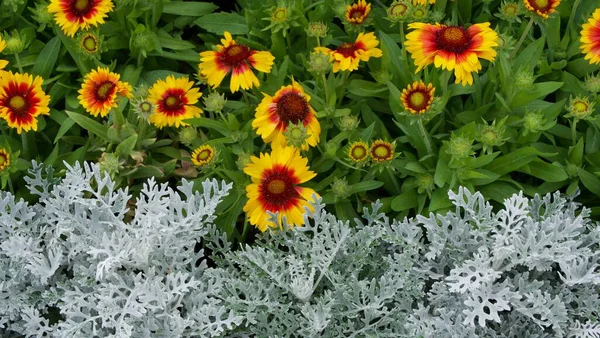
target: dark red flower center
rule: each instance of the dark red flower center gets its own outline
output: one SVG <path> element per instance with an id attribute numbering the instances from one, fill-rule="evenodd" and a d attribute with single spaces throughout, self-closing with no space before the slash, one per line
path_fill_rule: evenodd
<path id="1" fill-rule="evenodd" d="M 221 53 L 220 60 L 224 63 L 229 66 L 234 66 L 238 65 L 248 59 L 252 54 L 252 52 L 249 47 L 239 44 L 235 44 L 225 48 L 225 50 Z"/>
<path id="2" fill-rule="evenodd" d="M 10 97 L 7 102 L 9 107 L 13 113 L 13 114 L 20 115 L 26 114 L 27 111 L 29 107 L 27 102 L 25 98 L 23 96 L 19 95 L 15 95 L 11 97 Z"/>
<path id="3" fill-rule="evenodd" d="M 94 53 L 97 52 L 98 48 L 98 41 L 95 36 L 89 34 L 85 36 L 84 36 L 81 42 L 81 46 L 85 49 L 84 50 L 90 53 Z"/>
<path id="4" fill-rule="evenodd" d="M 300 95 L 296 92 L 292 91 L 284 94 L 277 100 L 276 107 L 276 112 L 280 119 L 286 126 L 291 123 L 296 124 L 300 122 L 304 122 L 310 111 L 309 106 L 306 100 Z"/>
<path id="5" fill-rule="evenodd" d="M 187 104 L 187 100 L 185 96 L 185 91 L 181 89 L 169 89 L 163 94 L 162 99 L 158 103 L 158 110 L 163 113 L 172 116 L 181 115 L 185 113 L 185 105 Z"/>
<path id="6" fill-rule="evenodd" d="M 99 84 L 96 84 L 95 89 L 95 94 L 96 98 L 94 98 L 98 101 L 106 101 L 113 94 L 116 89 L 116 84 L 111 81 L 106 81 Z"/>
<path id="7" fill-rule="evenodd" d="M 8 162 L 8 158 L 7 155 L 6 155 L 2 152 L 0 152 L 0 168 L 2 168 L 5 164 L 6 163 Z"/>
<path id="8" fill-rule="evenodd" d="M 461 27 L 455 26 L 449 26 L 443 28 L 437 32 L 436 41 L 438 48 L 439 49 L 459 54 L 463 52 L 469 48 L 470 42 L 470 37 L 465 29 Z"/>
<path id="9" fill-rule="evenodd" d="M 355 7 L 353 6 L 349 11 L 348 16 L 349 18 L 354 19 L 359 23 L 362 23 L 366 16 L 366 8 L 357 6 Z"/>
<path id="10" fill-rule="evenodd" d="M 528 0 L 528 3 L 536 10 L 544 13 L 551 9 L 553 3 L 549 0 Z"/>
<path id="11" fill-rule="evenodd" d="M 408 9 L 408 7 L 406 4 L 402 3 L 398 3 L 391 7 L 390 12 L 393 16 L 397 16 L 400 17 L 405 15 Z"/>
<path id="12" fill-rule="evenodd" d="M 341 54 L 345 57 L 347 58 L 354 57 L 355 55 L 356 50 L 358 50 L 357 46 L 353 43 L 345 42 L 347 43 L 342 43 L 335 51 Z"/>
<path id="13" fill-rule="evenodd" d="M 358 162 L 363 160 L 367 155 L 367 150 L 363 145 L 359 144 L 352 147 L 351 152 L 350 151 L 353 160 Z"/>
<path id="14" fill-rule="evenodd" d="M 262 181 L 259 186 L 259 199 L 266 209 L 273 212 L 287 209 L 293 205 L 300 195 L 294 186 L 298 181 L 293 173 L 293 171 L 284 166 L 277 164 L 272 167 L 274 168 L 265 170 Z"/>
<path id="15" fill-rule="evenodd" d="M 196 157 L 196 160 L 199 162 L 205 161 L 211 157 L 212 151 L 209 149 L 204 149 L 198 153 Z"/>
<path id="16" fill-rule="evenodd" d="M 72 0 L 70 3 L 71 10 L 76 16 L 81 17 L 85 16 L 92 9 L 93 5 L 93 1 L 89 0 Z"/>
<path id="17" fill-rule="evenodd" d="M 389 143 L 385 142 L 386 143 L 379 143 L 373 146 L 371 150 L 371 157 L 377 161 L 383 161 L 391 159 L 393 155 L 392 147 Z"/>
<path id="18" fill-rule="evenodd" d="M 0 106 L 7 107 L 10 111 L 7 117 L 10 121 L 20 125 L 25 124 L 29 124 L 34 119 L 32 114 L 35 114 L 37 105 L 40 103 L 40 99 L 36 95 L 36 94 L 29 84 L 23 82 L 19 83 L 11 81 L 5 88 L 4 86 L 5 96 L 0 98 Z"/>
<path id="19" fill-rule="evenodd" d="M 426 110 L 428 106 L 430 99 L 430 94 L 426 91 L 422 91 L 417 89 L 412 91 L 408 93 L 407 98 L 407 102 L 410 108 L 417 111 Z"/>

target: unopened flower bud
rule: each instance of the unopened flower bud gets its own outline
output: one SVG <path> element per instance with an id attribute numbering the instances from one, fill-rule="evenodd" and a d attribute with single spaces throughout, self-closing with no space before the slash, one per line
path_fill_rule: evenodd
<path id="1" fill-rule="evenodd" d="M 353 115 L 347 115 L 342 117 L 341 117 L 339 121 L 339 126 L 342 131 L 353 131 L 357 129 L 360 123 L 360 122 L 359 118 Z"/>
<path id="2" fill-rule="evenodd" d="M 417 176 L 416 179 L 417 190 L 419 194 L 426 193 L 424 192 L 430 193 L 433 191 L 434 187 L 434 177 L 430 174 L 424 174 Z"/>
<path id="3" fill-rule="evenodd" d="M 237 161 L 236 159 L 236 164 L 237 168 L 241 171 L 249 164 L 251 163 L 251 155 L 247 153 L 244 152 L 239 155 Z"/>
<path id="4" fill-rule="evenodd" d="M 533 84 L 535 81 L 535 77 L 532 71 L 521 69 L 516 73 L 515 78 L 515 84 L 517 89 L 520 90 L 530 90 L 534 88 Z"/>
<path id="5" fill-rule="evenodd" d="M 105 172 L 112 177 L 119 172 L 119 170 L 123 168 L 121 161 L 119 160 L 119 156 L 114 153 L 108 153 L 104 152 L 98 161 L 99 165 L 101 171 Z"/>
<path id="6" fill-rule="evenodd" d="M 10 35 L 6 31 L 3 35 L 6 45 L 5 49 L 4 49 L 3 53 L 8 54 L 17 54 L 21 52 L 25 49 L 26 45 L 25 37 L 22 37 L 17 30 L 13 30 Z"/>
<path id="7" fill-rule="evenodd" d="M 327 34 L 328 29 L 326 24 L 322 22 L 309 22 L 307 28 L 306 27 L 306 32 L 308 36 L 322 38 L 326 36 Z"/>
<path id="8" fill-rule="evenodd" d="M 227 101 L 225 98 L 224 94 L 220 94 L 216 92 L 213 92 L 203 99 L 205 106 L 205 110 L 211 112 L 215 112 L 222 111 Z"/>
<path id="9" fill-rule="evenodd" d="M 179 139 L 181 143 L 187 146 L 191 146 L 194 140 L 198 139 L 198 134 L 197 130 L 193 127 L 185 127 L 180 129 L 179 134 Z"/>
<path id="10" fill-rule="evenodd" d="M 543 114 L 539 111 L 526 111 L 523 120 L 523 126 L 526 132 L 537 133 L 543 130 L 546 123 L 546 120 Z"/>
<path id="11" fill-rule="evenodd" d="M 456 159 L 462 159 L 472 155 L 474 153 L 472 149 L 472 140 L 464 136 L 458 136 L 453 133 L 448 143 L 448 148 L 447 153 L 451 155 Z"/>
<path id="12" fill-rule="evenodd" d="M 592 76 L 586 76 L 585 80 L 583 85 L 584 89 L 591 93 L 600 93 L 600 75 L 596 75 Z"/>
<path id="13" fill-rule="evenodd" d="M 406 20 L 409 14 L 409 7 L 408 3 L 404 0 L 395 0 L 390 6 L 387 10 L 387 20 L 394 22 L 400 22 Z"/>
<path id="14" fill-rule="evenodd" d="M 297 124 L 289 123 L 286 129 L 283 133 L 289 145 L 293 146 L 300 149 L 305 145 L 306 141 L 309 137 L 307 129 L 300 120 Z"/>
<path id="15" fill-rule="evenodd" d="M 573 117 L 576 119 L 581 120 L 586 119 L 591 116 L 594 111 L 594 102 L 590 102 L 589 97 L 579 97 L 579 96 L 575 98 L 571 97 L 569 105 L 567 107 L 567 111 L 569 112 L 565 117 Z"/>
<path id="16" fill-rule="evenodd" d="M 339 199 L 343 199 L 347 198 L 350 194 L 351 190 L 346 178 L 345 177 L 341 177 L 341 178 L 336 177 L 331 184 L 331 190 L 335 196 Z"/>
<path id="17" fill-rule="evenodd" d="M 324 74 L 328 72 L 332 65 L 330 59 L 330 55 L 319 52 L 313 52 L 310 55 L 309 63 L 308 61 L 309 66 L 308 68 L 309 72 L 313 72 L 319 74 Z"/>

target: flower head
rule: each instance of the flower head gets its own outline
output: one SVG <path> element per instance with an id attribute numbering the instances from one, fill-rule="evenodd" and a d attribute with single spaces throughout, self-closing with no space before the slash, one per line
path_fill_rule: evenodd
<path id="1" fill-rule="evenodd" d="M 511 22 L 520 22 L 519 15 L 522 14 L 522 5 L 518 3 L 514 2 L 509 2 L 503 1 L 499 9 L 499 13 L 496 16 L 504 20 Z"/>
<path id="2" fill-rule="evenodd" d="M 88 57 L 92 57 L 100 55 L 101 50 L 101 38 L 96 34 L 92 32 L 87 32 L 79 34 L 77 39 L 78 43 L 79 51 L 84 55 Z"/>
<path id="3" fill-rule="evenodd" d="M 6 45 L 6 43 L 3 38 L 1 34 L 0 37 L 0 53 L 5 49 Z M 0 60 L 0 70 L 4 69 L 8 63 L 8 61 L 4 60 Z"/>
<path id="4" fill-rule="evenodd" d="M 540 16 L 544 18 L 548 18 L 548 15 L 555 12 L 555 8 L 559 5 L 561 0 L 523 0 L 525 7 L 530 11 L 535 13 Z"/>
<path id="5" fill-rule="evenodd" d="M 567 110 L 569 113 L 565 117 L 573 117 L 580 120 L 587 119 L 593 114 L 595 102 L 590 102 L 589 97 L 582 97 L 578 96 L 574 98 L 571 96 L 569 105 L 567 106 Z"/>
<path id="6" fill-rule="evenodd" d="M 132 97 L 132 88 L 128 83 L 120 81 L 120 75 L 109 71 L 109 69 L 100 67 L 96 70 L 93 70 L 85 76 L 82 88 L 78 91 L 79 95 L 78 98 L 81 104 L 87 112 L 94 116 L 99 115 L 103 117 L 107 116 L 111 109 L 118 106 L 117 96 Z"/>
<path id="7" fill-rule="evenodd" d="M 410 13 L 410 8 L 408 4 L 405 0 L 395 0 L 390 6 L 387 10 L 387 19 L 393 22 L 403 21 L 407 18 Z"/>
<path id="8" fill-rule="evenodd" d="M 281 147 L 275 146 L 270 154 L 260 154 L 260 158 L 252 156 L 251 161 L 244 169 L 245 173 L 251 176 L 252 183 L 246 187 L 248 201 L 243 209 L 249 219 L 250 223 L 257 226 L 259 230 L 264 231 L 268 228 L 277 226 L 269 218 L 268 212 L 274 213 L 278 212 L 277 220 L 280 225 L 284 215 L 288 224 L 297 226 L 304 225 L 303 215 L 305 211 L 304 208 L 315 211 L 309 201 L 314 201 L 312 197 L 316 193 L 313 189 L 297 186 L 308 181 L 317 175 L 309 170 L 307 158 L 301 157 L 298 149 L 291 147 Z"/>
<path id="9" fill-rule="evenodd" d="M 183 120 L 200 116 L 202 112 L 200 108 L 195 106 L 202 94 L 197 88 L 192 88 L 193 83 L 184 77 L 176 78 L 172 75 L 166 77 L 166 81 L 158 80 L 149 90 L 149 100 L 155 107 L 154 111 L 149 117 L 150 122 L 159 128 L 166 126 L 188 126 Z"/>
<path id="10" fill-rule="evenodd" d="M 371 3 L 367 4 L 365 0 L 358 0 L 358 2 L 352 5 L 348 5 L 345 16 L 346 22 L 351 24 L 358 25 L 363 24 L 369 15 L 371 8 Z"/>
<path id="11" fill-rule="evenodd" d="M 370 154 L 371 158 L 374 162 L 379 163 L 390 161 L 394 158 L 394 150 L 396 144 L 381 140 L 377 140 L 372 143 L 370 150 Z"/>
<path id="12" fill-rule="evenodd" d="M 306 32 L 308 36 L 317 37 L 321 38 L 326 36 L 328 28 L 326 24 L 322 22 L 309 22 L 307 28 L 306 27 Z"/>
<path id="13" fill-rule="evenodd" d="M 10 166 L 11 162 L 10 154 L 8 150 L 6 148 L 2 147 L 0 147 L 0 172 L 2 172 L 7 168 Z"/>
<path id="14" fill-rule="evenodd" d="M 411 85 L 404 89 L 401 95 L 401 100 L 404 106 L 407 111 L 413 114 L 423 114 L 428 111 L 431 106 L 433 102 L 434 98 L 435 89 L 432 84 L 425 85 L 423 81 L 418 81 L 420 82 L 415 82 Z"/>
<path id="15" fill-rule="evenodd" d="M 355 163 L 360 164 L 364 164 L 369 158 L 369 145 L 362 141 L 356 141 L 349 145 L 347 153 L 350 160 Z"/>
<path id="16" fill-rule="evenodd" d="M 411 55 L 415 63 L 418 67 L 417 72 L 432 63 L 438 68 L 453 70 L 456 77 L 456 82 L 464 85 L 473 83 L 473 77 L 471 73 L 481 70 L 480 58 L 492 61 L 496 58 L 496 52 L 493 47 L 498 46 L 498 34 L 489 27 L 489 23 L 474 24 L 467 28 L 459 26 L 449 26 L 437 24 L 413 23 L 408 26 L 414 30 L 407 35 L 406 48 Z"/>
<path id="17" fill-rule="evenodd" d="M 586 54 L 584 59 L 589 61 L 592 65 L 596 63 L 600 64 L 600 9 L 599 7 L 582 27 L 580 42 L 580 46 L 582 53 Z"/>
<path id="18" fill-rule="evenodd" d="M 412 0 L 413 5 L 426 5 L 427 3 L 431 4 L 435 4 L 436 0 Z"/>
<path id="19" fill-rule="evenodd" d="M 226 75 L 230 72 L 232 73 L 230 84 L 230 89 L 232 93 L 238 91 L 241 86 L 242 90 L 260 86 L 260 82 L 251 69 L 251 67 L 261 72 L 269 73 L 273 64 L 274 57 L 269 51 L 254 51 L 245 45 L 236 43 L 232 38 L 230 33 L 226 31 L 224 34 L 225 38 L 221 40 L 222 45 L 217 45 L 217 51 L 207 51 L 200 53 L 201 61 L 199 65 L 200 73 L 207 78 L 208 84 L 214 88 L 220 85 Z"/>
<path id="20" fill-rule="evenodd" d="M 301 86 L 292 79 L 292 84 L 284 87 L 277 91 L 273 97 L 265 94 L 263 99 L 256 109 L 255 119 L 252 123 L 252 127 L 257 129 L 257 134 L 261 136 L 264 142 L 275 145 L 284 146 L 288 144 L 288 141 L 284 134 L 290 124 L 301 124 L 306 128 L 309 135 L 306 139 L 302 147 L 305 151 L 310 146 L 315 146 L 319 143 L 321 128 L 316 113 L 309 103 L 310 101 L 310 96 L 306 94 Z"/>
<path id="21" fill-rule="evenodd" d="M 78 30 L 83 29 L 87 29 L 92 26 L 96 26 L 104 23 L 104 19 L 114 6 L 111 0 L 51 0 L 48 8 L 48 12 L 53 13 L 56 22 L 67 36 L 73 37 Z"/>
<path id="22" fill-rule="evenodd" d="M 380 57 L 383 55 L 380 49 L 376 48 L 379 43 L 373 32 L 371 32 L 366 34 L 360 33 L 355 41 L 342 43 L 336 50 L 331 50 L 325 47 L 316 47 L 314 51 L 331 55 L 329 60 L 334 61 L 333 66 L 333 71 L 337 72 L 341 70 L 357 70 L 360 61 L 368 61 L 370 57 Z"/>
<path id="23" fill-rule="evenodd" d="M 216 92 L 212 92 L 206 97 L 203 100 L 205 106 L 205 110 L 211 112 L 215 112 L 222 111 L 227 101 L 224 95 L 225 94 L 220 94 Z"/>
<path id="24" fill-rule="evenodd" d="M 41 87 L 43 80 L 39 75 L 34 78 L 30 75 L 26 73 L 24 74 L 8 72 L 4 72 L 0 78 L 0 117 L 4 118 L 7 122 L 9 127 L 16 128 L 19 135 L 22 131 L 37 130 L 37 117 L 40 115 L 49 115 L 49 110 L 48 105 L 50 100 L 50 96 L 46 95 Z"/>
<path id="25" fill-rule="evenodd" d="M 209 145 L 202 145 L 194 150 L 191 156 L 191 160 L 194 165 L 198 167 L 205 167 L 211 164 L 214 159 L 215 155 L 215 150 Z"/>

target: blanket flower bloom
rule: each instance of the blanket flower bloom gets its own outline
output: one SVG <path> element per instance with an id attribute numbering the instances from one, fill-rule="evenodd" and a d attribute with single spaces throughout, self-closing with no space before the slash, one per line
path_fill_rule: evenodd
<path id="1" fill-rule="evenodd" d="M 230 89 L 232 93 L 238 91 L 240 87 L 245 90 L 260 86 L 260 82 L 253 72 L 251 67 L 261 72 L 269 73 L 273 64 L 274 57 L 269 51 L 256 51 L 251 49 L 245 45 L 236 43 L 229 32 L 225 31 L 224 36 L 225 38 L 221 40 L 222 45 L 217 45 L 217 51 L 206 51 L 200 53 L 201 61 L 199 65 L 200 75 L 206 77 L 208 84 L 214 88 L 218 87 L 229 72 L 232 73 L 230 84 Z"/>
<path id="2" fill-rule="evenodd" d="M 203 111 L 198 107 L 194 106 L 202 95 L 198 88 L 192 88 L 194 83 L 183 77 L 176 79 L 172 74 L 166 78 L 166 81 L 158 80 L 148 92 L 149 96 L 148 98 L 151 104 L 155 106 L 153 113 L 149 116 L 149 121 L 159 128 L 166 126 L 188 126 L 183 120 L 191 118 L 199 117 Z"/>
<path id="3" fill-rule="evenodd" d="M 6 43 L 1 35 L 0 36 L 0 54 L 6 47 Z M 4 69 L 8 63 L 8 61 L 4 60 L 0 60 L 0 70 Z"/>
<path id="4" fill-rule="evenodd" d="M 4 118 L 7 122 L 9 127 L 16 128 L 19 135 L 22 131 L 37 130 L 37 117 L 40 115 L 49 115 L 50 110 L 48 106 L 50 98 L 41 88 L 43 80 L 40 76 L 34 77 L 26 73 L 24 74 L 8 72 L 4 72 L 0 78 L 0 117 Z"/>
<path id="5" fill-rule="evenodd" d="M 335 72 L 347 70 L 353 71 L 358 69 L 359 63 L 361 61 L 368 61 L 370 57 L 380 57 L 383 55 L 380 49 L 376 48 L 379 43 L 373 32 L 368 33 L 360 33 L 354 42 L 348 42 L 342 43 L 335 51 L 325 47 L 315 47 L 314 51 L 329 55 L 330 59 L 333 63 L 333 71 Z"/>
<path id="6" fill-rule="evenodd" d="M 209 145 L 202 145 L 194 150 L 191 156 L 191 160 L 194 165 L 198 167 L 202 167 L 206 166 L 212 162 L 215 156 L 215 152 L 213 148 Z"/>
<path id="7" fill-rule="evenodd" d="M 530 11 L 535 13 L 540 16 L 544 18 L 548 18 L 549 14 L 555 12 L 555 8 L 560 4 L 560 0 L 524 0 L 524 4 L 526 8 Z"/>
<path id="8" fill-rule="evenodd" d="M 48 13 L 54 13 L 55 21 L 66 35 L 73 37 L 78 30 L 87 29 L 93 26 L 105 23 L 104 18 L 107 17 L 107 13 L 113 10 L 114 6 L 111 0 L 51 0 L 48 6 Z"/>
<path id="9" fill-rule="evenodd" d="M 423 114 L 428 111 L 431 106 L 433 102 L 434 98 L 435 89 L 432 84 L 425 85 L 423 81 L 418 81 L 420 82 L 415 82 L 411 85 L 404 89 L 401 95 L 401 100 L 404 106 L 407 111 L 413 114 Z"/>
<path id="10" fill-rule="evenodd" d="M 489 27 L 490 23 L 475 24 L 466 29 L 460 26 L 450 26 L 438 24 L 412 23 L 408 27 L 414 30 L 406 36 L 406 49 L 410 54 L 418 68 L 417 72 L 432 63 L 438 68 L 453 70 L 456 77 L 456 83 L 460 82 L 463 86 L 474 83 L 472 73 L 482 69 L 479 58 L 494 61 L 497 54 L 494 48 L 498 46 L 499 35 Z"/>
<path id="11" fill-rule="evenodd" d="M 249 219 L 250 223 L 254 225 L 260 230 L 264 232 L 270 227 L 277 227 L 269 218 L 267 211 L 273 213 L 278 212 L 277 220 L 280 225 L 284 215 L 289 225 L 299 226 L 304 224 L 303 216 L 305 207 L 315 211 L 308 201 L 313 201 L 312 195 L 317 193 L 312 189 L 298 186 L 296 185 L 304 183 L 315 177 L 316 173 L 309 170 L 307 159 L 300 156 L 299 149 L 292 147 L 281 147 L 275 146 L 270 154 L 260 154 L 260 158 L 254 156 L 250 158 L 251 163 L 246 165 L 244 172 L 251 176 L 252 183 L 246 187 L 248 200 L 243 209 Z"/>
<path id="12" fill-rule="evenodd" d="M 360 25 L 365 21 L 369 14 L 371 10 L 371 3 L 367 4 L 365 0 L 360 0 L 352 5 L 347 5 L 347 10 L 345 16 L 346 22 L 356 25 Z"/>
<path id="13" fill-rule="evenodd" d="M 0 147 L 0 172 L 4 171 L 4 170 L 10 166 L 10 154 L 6 148 L 2 147 Z"/>
<path id="14" fill-rule="evenodd" d="M 431 4 L 435 4 L 436 0 L 412 0 L 413 5 L 427 5 L 427 3 Z"/>
<path id="15" fill-rule="evenodd" d="M 265 143 L 272 143 L 272 145 L 286 146 L 289 143 L 284 134 L 290 124 L 297 124 L 301 123 L 307 129 L 308 135 L 302 146 L 302 150 L 307 150 L 309 146 L 316 146 L 320 139 L 321 128 L 315 111 L 309 103 L 311 97 L 306 94 L 301 86 L 292 79 L 292 84 L 280 88 L 273 97 L 265 94 L 263 99 L 256 109 L 255 119 L 252 123 L 252 127 L 257 129 L 257 134 L 260 135 Z"/>
<path id="16" fill-rule="evenodd" d="M 596 9 L 591 18 L 589 18 L 588 23 L 583 24 L 582 28 L 580 41 L 581 43 L 580 47 L 582 52 L 586 54 L 584 59 L 589 61 L 592 64 L 600 63 L 600 8 Z"/>
<path id="17" fill-rule="evenodd" d="M 120 75 L 109 71 L 109 69 L 100 67 L 96 70 L 93 70 L 85 76 L 82 87 L 78 92 L 79 94 L 78 99 L 86 111 L 95 117 L 99 115 L 103 117 L 107 116 L 111 109 L 118 106 L 117 96 L 122 96 L 132 98 L 132 87 L 126 82 L 119 81 Z"/>

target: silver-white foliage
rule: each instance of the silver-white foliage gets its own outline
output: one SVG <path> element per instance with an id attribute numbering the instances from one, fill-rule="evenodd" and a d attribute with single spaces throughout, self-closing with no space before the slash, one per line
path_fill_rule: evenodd
<path id="1" fill-rule="evenodd" d="M 216 295 L 220 292 L 222 281 L 206 274 L 206 264 L 199 261 L 205 254 L 195 250 L 196 243 L 214 231 L 215 208 L 232 186 L 214 180 L 202 182 L 202 192 L 193 192 L 193 183 L 183 180 L 177 191 L 150 179 L 143 187 L 137 199 L 133 201 L 127 189 L 116 189 L 113 181 L 93 164 L 69 166 L 63 180 L 54 179 L 52 169 L 34 163 L 27 181 L 30 192 L 39 196 L 39 202 L 33 206 L 5 192 L 0 192 L 0 335 L 4 337 L 17 333 L 30 337 L 205 337 L 218 336 L 241 323 L 241 318 L 233 314 Z"/>
<path id="2" fill-rule="evenodd" d="M 529 199 L 520 194 L 506 200 L 503 208 L 496 212 L 480 193 L 472 193 L 462 187 L 457 193 L 449 192 L 455 211 L 401 220 L 391 220 L 379 211 L 381 204 L 375 203 L 372 211 L 365 209 L 364 220 L 355 220 L 355 225 L 340 221 L 317 204 L 314 213 L 308 212 L 304 226 L 290 231 L 269 232 L 260 236 L 257 242 L 235 251 L 214 249 L 220 257 L 219 268 L 209 272 L 225 282 L 220 294 L 226 306 L 245 318 L 242 326 L 244 333 L 261 337 L 573 337 L 598 338 L 600 299 L 600 247 L 600 228 L 589 219 L 590 211 L 557 194 Z"/>

